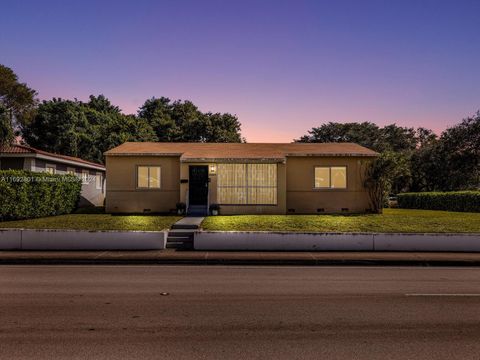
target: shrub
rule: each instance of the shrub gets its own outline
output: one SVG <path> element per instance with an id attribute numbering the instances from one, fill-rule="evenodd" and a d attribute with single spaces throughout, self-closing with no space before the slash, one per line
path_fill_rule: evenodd
<path id="1" fill-rule="evenodd" d="M 80 197 L 81 187 L 81 180 L 72 175 L 55 175 L 44 173 L 38 173 L 21 170 L 5 170 L 0 172 L 0 220 L 9 220 L 24 219 L 56 215 L 71 213 L 76 207 Z"/>
<path id="2" fill-rule="evenodd" d="M 394 180 L 403 177 L 409 177 L 410 175 L 406 158 L 402 155 L 397 154 L 393 152 L 385 152 L 372 161 L 368 160 L 364 164 L 366 165 L 363 179 L 364 185 L 368 191 L 371 210 L 376 213 L 382 213 L 384 206 L 388 205 L 386 195 L 391 191 Z"/>
<path id="3" fill-rule="evenodd" d="M 439 210 L 467 212 L 480 212 L 480 191 L 457 191 L 453 192 L 430 192 L 408 193 L 398 194 L 398 206 L 401 208 L 416 209 Z"/>

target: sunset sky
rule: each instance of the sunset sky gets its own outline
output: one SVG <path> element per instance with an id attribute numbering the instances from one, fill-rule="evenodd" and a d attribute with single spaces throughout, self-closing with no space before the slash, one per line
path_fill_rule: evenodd
<path id="1" fill-rule="evenodd" d="M 174 99 L 190 99 L 204 111 L 235 113 L 242 124 L 242 133 L 249 142 L 287 142 L 326 122 L 372 121 L 380 125 L 394 122 L 400 125 L 429 127 L 439 132 L 480 110 L 480 0 L 394 1 L 146 1 L 37 1 L 3 0 L 0 13 L 0 63 L 12 68 L 24 82 L 38 91 L 41 99 L 56 97 L 86 100 L 90 94 L 103 94 L 127 113 L 134 113 L 147 98 L 164 96 Z"/>

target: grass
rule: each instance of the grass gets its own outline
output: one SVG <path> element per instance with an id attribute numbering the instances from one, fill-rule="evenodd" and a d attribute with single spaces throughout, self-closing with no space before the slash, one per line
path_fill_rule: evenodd
<path id="1" fill-rule="evenodd" d="M 170 228 L 170 226 L 181 218 L 176 216 L 130 215 L 128 216 L 104 214 L 69 214 L 35 219 L 11 221 L 0 222 L 0 228 L 15 228 L 38 229 L 65 229 L 88 230 L 131 230 L 158 231 Z"/>
<path id="2" fill-rule="evenodd" d="M 234 231 L 283 231 L 306 232 L 384 232 L 393 233 L 397 232 L 410 233 L 480 233 L 480 213 L 451 212 L 443 211 L 400 209 L 385 209 L 383 214 L 339 215 L 253 215 L 208 217 L 203 221 L 202 226 L 204 230 Z"/>

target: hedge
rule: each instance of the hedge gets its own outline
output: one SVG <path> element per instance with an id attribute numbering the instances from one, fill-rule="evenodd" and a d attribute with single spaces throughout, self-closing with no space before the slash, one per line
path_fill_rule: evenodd
<path id="1" fill-rule="evenodd" d="M 430 192 L 408 193 L 403 193 L 398 195 L 398 208 L 416 209 L 439 210 L 467 212 L 480 212 L 480 191 L 457 191 L 453 192 Z"/>
<path id="2" fill-rule="evenodd" d="M 81 181 L 75 175 L 57 175 L 20 170 L 5 170 L 0 172 L 0 220 L 9 220 L 24 219 L 56 215 L 71 213 L 76 207 L 80 198 L 81 186 Z"/>

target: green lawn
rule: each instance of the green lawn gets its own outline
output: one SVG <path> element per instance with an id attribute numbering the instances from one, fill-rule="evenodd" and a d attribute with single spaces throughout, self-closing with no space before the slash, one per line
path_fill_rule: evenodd
<path id="1" fill-rule="evenodd" d="M 204 230 L 242 231 L 276 231 L 319 232 L 397 232 L 444 233 L 448 232 L 459 233 L 480 233 L 480 213 L 469 213 L 423 210 L 397 209 L 385 209 L 383 214 L 341 215 L 262 215 L 222 216 L 208 217 L 203 221 L 202 226 Z"/>
<path id="2" fill-rule="evenodd" d="M 67 215 L 55 216 L 28 220 L 10 221 L 0 222 L 0 228 L 17 228 L 52 229 L 67 229 L 90 230 L 132 230 L 159 231 L 168 228 L 182 217 L 174 216 L 150 216 L 136 215 L 130 216 L 103 214 L 71 214 Z"/>

